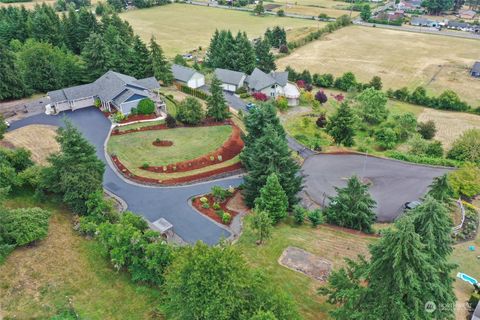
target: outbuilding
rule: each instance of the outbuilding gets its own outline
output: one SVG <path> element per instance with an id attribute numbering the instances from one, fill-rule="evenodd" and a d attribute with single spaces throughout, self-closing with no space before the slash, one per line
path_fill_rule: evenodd
<path id="1" fill-rule="evenodd" d="M 196 70 L 191 68 L 176 64 L 174 64 L 171 69 L 172 69 L 173 76 L 176 82 L 184 84 L 193 89 L 196 89 L 205 85 L 205 76 Z"/>
<path id="2" fill-rule="evenodd" d="M 246 78 L 246 74 L 242 72 L 234 71 L 225 69 L 217 68 L 214 73 L 217 78 L 222 82 L 222 86 L 223 90 L 231 92 L 235 92 L 240 88 L 244 86 L 244 82 Z"/>

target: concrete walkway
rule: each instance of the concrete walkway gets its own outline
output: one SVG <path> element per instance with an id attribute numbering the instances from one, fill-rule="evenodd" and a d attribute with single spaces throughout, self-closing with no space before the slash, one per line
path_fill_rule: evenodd
<path id="1" fill-rule="evenodd" d="M 244 179 L 235 177 L 188 186 L 170 187 L 156 187 L 142 186 L 128 182 L 118 175 L 116 171 L 109 166 L 105 157 L 104 143 L 108 136 L 111 123 L 95 108 L 87 108 L 71 112 L 66 112 L 56 116 L 49 116 L 41 114 L 13 122 L 9 130 L 14 130 L 18 128 L 33 124 L 46 124 L 58 126 L 62 125 L 64 117 L 68 118 L 96 148 L 97 155 L 106 165 L 104 177 L 104 188 L 121 198 L 128 204 L 128 209 L 142 216 L 150 222 L 154 222 L 160 218 L 164 218 L 173 224 L 175 232 L 185 241 L 191 243 L 201 240 L 210 245 L 218 243 L 220 239 L 230 237 L 230 232 L 198 213 L 189 206 L 187 200 L 193 196 L 209 192 L 212 186 L 217 185 L 225 187 L 239 185 Z"/>

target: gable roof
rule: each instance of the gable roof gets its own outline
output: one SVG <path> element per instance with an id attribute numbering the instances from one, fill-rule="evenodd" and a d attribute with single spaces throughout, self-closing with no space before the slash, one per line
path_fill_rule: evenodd
<path id="1" fill-rule="evenodd" d="M 242 72 L 239 72 L 226 69 L 216 68 L 214 74 L 215 72 L 215 75 L 221 82 L 229 84 L 239 85 L 242 80 L 246 77 L 246 74 Z"/>
<path id="2" fill-rule="evenodd" d="M 194 74 L 199 73 L 199 72 L 194 69 L 183 66 L 177 64 L 173 64 L 171 68 L 173 75 L 175 79 L 183 82 L 187 82 L 191 79 Z"/>
<path id="3" fill-rule="evenodd" d="M 258 91 L 271 86 L 277 84 L 283 87 L 287 84 L 288 80 L 288 72 L 272 72 L 268 74 L 257 68 L 255 68 L 251 75 L 247 78 L 247 82 L 250 88 Z"/>
<path id="4" fill-rule="evenodd" d="M 53 103 L 59 102 L 67 100 L 71 101 L 77 99 L 85 98 L 95 96 L 106 102 L 115 100 L 115 102 L 120 101 L 126 97 L 125 101 L 134 94 L 141 94 L 145 95 L 144 91 L 158 88 L 160 87 L 157 80 L 153 77 L 138 80 L 135 78 L 127 75 L 112 71 L 108 71 L 103 75 L 92 83 L 68 88 L 53 91 L 47 93 Z M 121 99 L 118 98 L 122 95 Z"/>
<path id="5" fill-rule="evenodd" d="M 473 66 L 471 72 L 473 72 L 480 73 L 480 61 L 476 61 Z"/>

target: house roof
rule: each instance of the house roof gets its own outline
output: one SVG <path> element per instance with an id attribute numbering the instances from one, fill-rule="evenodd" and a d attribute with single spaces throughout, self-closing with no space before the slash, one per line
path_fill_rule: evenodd
<path id="1" fill-rule="evenodd" d="M 173 64 L 171 70 L 172 68 L 172 72 L 175 79 L 183 82 L 187 82 L 191 79 L 194 74 L 199 73 L 199 72 L 194 69 L 183 66 L 177 64 Z"/>
<path id="2" fill-rule="evenodd" d="M 473 72 L 480 73 L 480 61 L 476 61 L 473 66 L 471 72 Z"/>
<path id="3" fill-rule="evenodd" d="M 214 71 L 215 75 L 221 82 L 229 84 L 239 85 L 239 83 L 246 77 L 246 73 L 240 72 L 224 69 L 218 68 Z"/>
<path id="4" fill-rule="evenodd" d="M 137 80 L 136 78 L 113 71 L 109 71 L 92 83 L 58 90 L 47 93 L 53 103 L 69 100 L 69 101 L 94 96 L 98 97 L 104 101 L 113 101 L 115 98 L 115 102 L 121 101 L 120 103 L 127 100 L 130 97 L 135 94 L 140 94 L 145 95 L 144 91 L 158 88 L 160 87 L 157 80 L 153 77 Z"/>
<path id="5" fill-rule="evenodd" d="M 471 25 L 467 23 L 464 22 L 450 21 L 448 22 L 448 26 L 452 27 L 463 28 L 467 28 L 471 27 Z"/>
<path id="6" fill-rule="evenodd" d="M 283 87 L 287 84 L 288 78 L 288 72 L 272 72 L 268 74 L 257 68 L 255 68 L 251 75 L 247 78 L 247 82 L 250 88 L 258 91 L 273 85 L 277 84 Z"/>

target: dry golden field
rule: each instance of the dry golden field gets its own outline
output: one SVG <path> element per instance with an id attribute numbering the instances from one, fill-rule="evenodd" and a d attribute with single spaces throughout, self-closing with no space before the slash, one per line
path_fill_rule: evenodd
<path id="1" fill-rule="evenodd" d="M 480 106 L 480 80 L 470 77 L 469 70 L 475 61 L 480 59 L 480 41 L 471 39 L 464 39 L 382 29 L 351 26 L 337 31 L 320 40 L 311 43 L 296 50 L 292 54 L 277 61 L 278 68 L 282 69 L 289 65 L 298 70 L 308 69 L 313 73 L 331 73 L 338 76 L 347 71 L 353 71 L 360 81 L 367 81 L 377 74 L 382 78 L 385 89 L 405 86 L 413 88 L 419 85 L 425 86 L 429 92 L 437 94 L 446 89 L 451 89 L 455 91 L 465 100 L 475 107 Z"/>
<path id="2" fill-rule="evenodd" d="M 56 127 L 45 125 L 32 125 L 24 127 L 6 133 L 3 143 L 18 148 L 26 148 L 32 152 L 32 159 L 36 164 L 45 165 L 48 156 L 53 153 L 59 151 L 59 146 L 55 139 L 56 133 Z"/>

